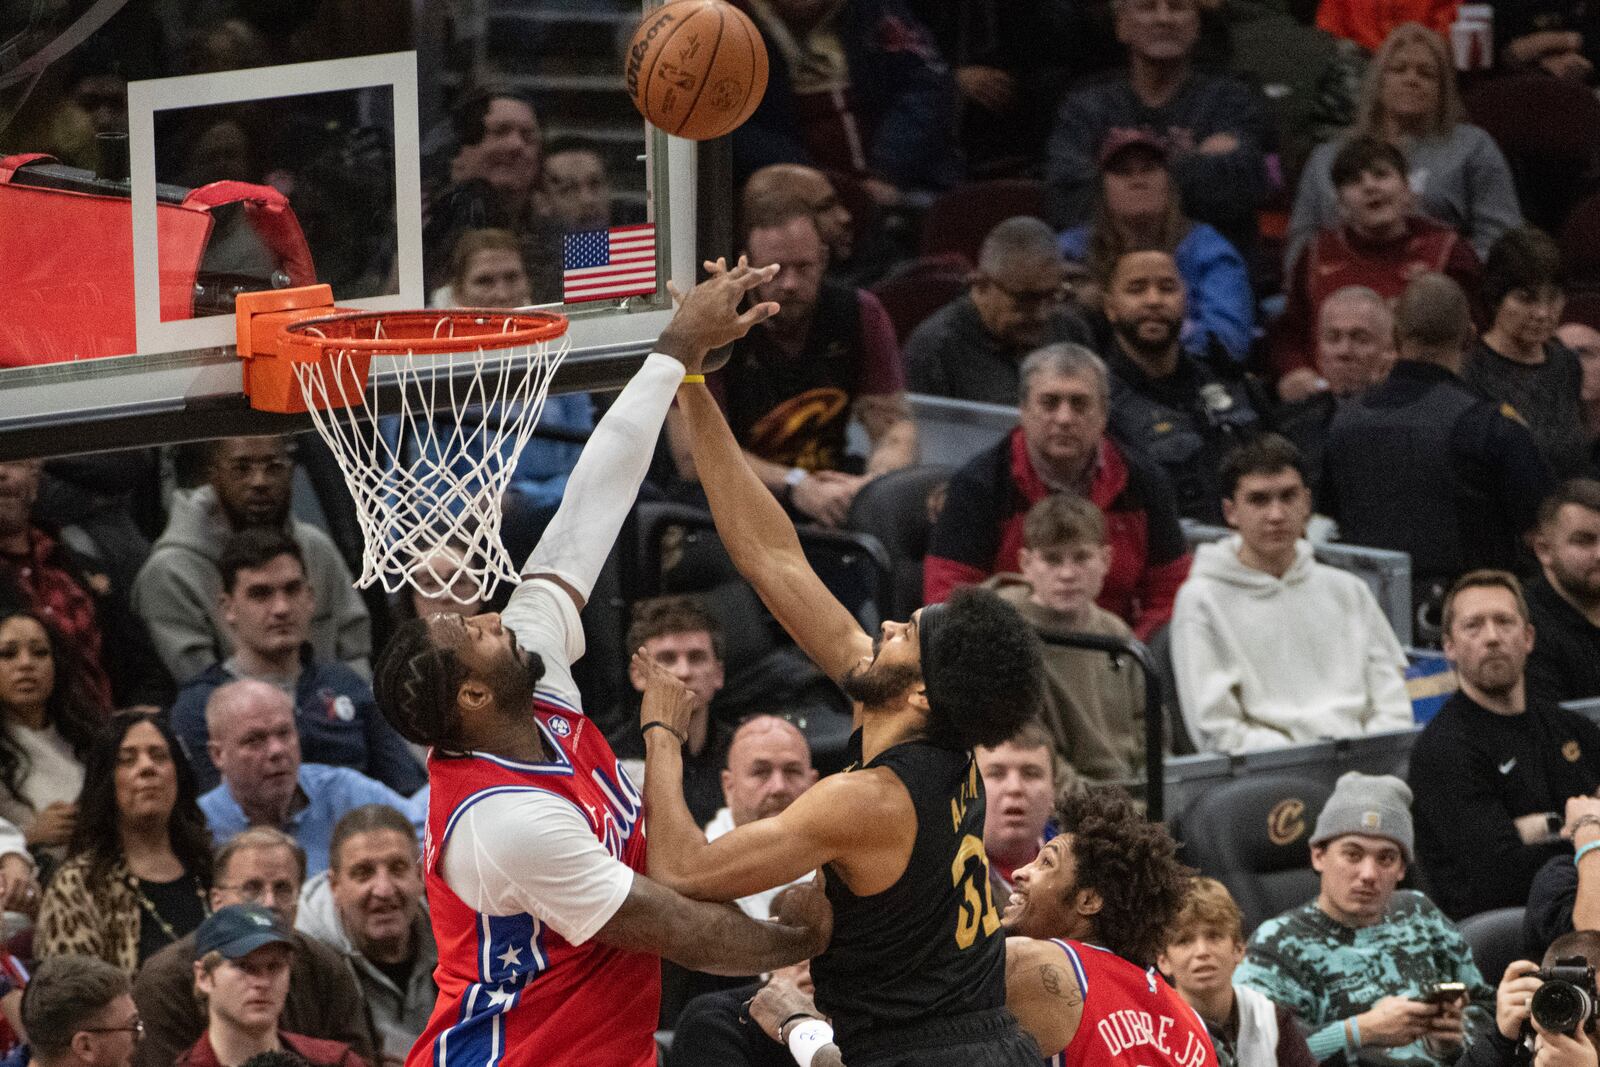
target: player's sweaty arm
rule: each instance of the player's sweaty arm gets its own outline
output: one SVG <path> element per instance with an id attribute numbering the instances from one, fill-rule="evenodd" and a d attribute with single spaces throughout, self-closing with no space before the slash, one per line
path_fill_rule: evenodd
<path id="1" fill-rule="evenodd" d="M 648 816 L 647 859 L 651 877 L 694 899 L 727 902 L 786 883 L 831 863 L 846 877 L 861 871 L 903 870 L 916 826 L 915 811 L 904 785 L 889 771 L 876 769 L 831 776 L 811 787 L 781 814 L 742 825 L 710 842 L 693 819 L 682 794 L 682 742 L 696 700 L 683 683 L 640 651 L 633 663 L 647 681 L 640 714 L 646 744 L 645 805 Z M 876 892 L 887 886 L 856 886 L 856 892 Z"/>
<path id="2" fill-rule="evenodd" d="M 776 305 L 760 303 L 740 314 L 739 307 L 746 293 L 772 276 L 777 269 L 754 270 L 742 261 L 731 270 L 719 271 L 685 295 L 671 322 L 658 338 L 655 349 L 596 426 L 569 479 L 560 507 L 524 566 L 524 578 L 548 578 L 568 593 L 582 610 L 647 472 L 661 426 L 685 372 L 698 372 L 708 351 L 742 337 L 753 325 L 771 316 Z"/>
<path id="3" fill-rule="evenodd" d="M 736 908 L 690 900 L 643 876 L 635 876 L 630 892 L 617 912 L 595 935 L 596 940 L 616 948 L 654 953 L 687 968 L 714 974 L 736 976 L 775 970 L 807 959 L 825 949 L 832 932 L 832 911 L 822 891 L 813 885 L 788 887 L 773 903 L 773 921 L 755 921 Z"/>
<path id="4" fill-rule="evenodd" d="M 679 393 L 679 408 L 689 428 L 695 462 L 720 538 L 740 573 L 753 585 L 763 602 L 814 663 L 836 681 L 871 652 L 872 641 L 849 611 L 830 593 L 807 562 L 791 520 L 769 490 L 751 470 L 715 400 L 705 385 L 685 386 Z"/>

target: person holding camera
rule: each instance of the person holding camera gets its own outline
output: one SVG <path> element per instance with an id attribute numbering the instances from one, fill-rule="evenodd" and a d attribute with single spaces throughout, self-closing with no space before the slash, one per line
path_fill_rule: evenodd
<path id="1" fill-rule="evenodd" d="M 1596 1016 L 1595 959 L 1600 959 L 1600 932 L 1585 930 L 1562 935 L 1546 950 L 1542 966 L 1523 959 L 1509 964 L 1496 992 L 1495 1027 L 1473 1042 L 1455 1067 L 1596 1067 L 1600 1060 L 1596 1044 L 1600 1037 L 1600 1020 Z"/>

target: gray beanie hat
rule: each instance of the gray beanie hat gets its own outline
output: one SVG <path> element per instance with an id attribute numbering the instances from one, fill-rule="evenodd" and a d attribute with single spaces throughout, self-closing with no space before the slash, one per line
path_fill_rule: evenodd
<path id="1" fill-rule="evenodd" d="M 1331 796 L 1319 815 L 1310 844 L 1316 846 L 1341 836 L 1352 834 L 1389 838 L 1399 844 L 1407 864 L 1413 859 L 1413 825 L 1410 807 L 1414 796 L 1407 784 L 1398 777 L 1390 775 L 1372 775 L 1352 771 L 1341 775 Z"/>

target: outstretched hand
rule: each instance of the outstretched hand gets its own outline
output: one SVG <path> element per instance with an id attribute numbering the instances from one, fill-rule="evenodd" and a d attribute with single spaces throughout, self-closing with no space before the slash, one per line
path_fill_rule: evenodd
<path id="1" fill-rule="evenodd" d="M 794 884 L 784 887 L 774 899 L 771 908 L 772 920 L 784 925 L 803 928 L 809 932 L 812 938 L 810 950 L 805 954 L 808 958 L 823 953 L 831 940 L 833 925 L 833 910 L 825 894 L 820 873 L 812 882 Z"/>
<path id="2" fill-rule="evenodd" d="M 692 718 L 699 700 L 684 683 L 640 648 L 634 654 L 630 669 L 635 681 L 642 681 L 644 685 L 640 716 L 641 730 L 652 723 L 662 723 L 682 743 L 687 739 Z"/>
<path id="3" fill-rule="evenodd" d="M 743 337 L 752 327 L 777 313 L 778 305 L 772 301 L 758 302 L 741 312 L 740 307 L 749 292 L 775 277 L 779 268 L 776 264 L 761 268 L 751 268 L 745 256 L 730 269 L 723 258 L 705 265 L 710 277 L 682 294 L 669 281 L 668 289 L 677 305 L 677 313 L 658 339 L 656 350 L 679 360 L 689 373 L 701 373 L 708 369 L 703 364 L 708 353 Z"/>

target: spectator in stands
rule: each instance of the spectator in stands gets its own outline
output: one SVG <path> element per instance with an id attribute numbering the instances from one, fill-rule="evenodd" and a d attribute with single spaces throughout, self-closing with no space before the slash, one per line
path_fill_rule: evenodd
<path id="1" fill-rule="evenodd" d="M 806 738 L 790 720 L 775 715 L 757 714 L 741 723 L 728 743 L 726 765 L 721 777 L 724 804 L 704 827 L 710 841 L 739 826 L 781 813 L 818 779 Z M 777 887 L 740 898 L 736 903 L 749 917 L 763 921 L 771 917 L 771 903 L 783 887 Z"/>
<path id="2" fill-rule="evenodd" d="M 421 821 L 412 803 L 386 786 L 347 767 L 302 762 L 292 699 L 278 687 L 251 678 L 226 683 L 213 691 L 206 706 L 209 753 L 220 774 L 221 784 L 203 795 L 199 802 L 214 839 L 220 844 L 250 826 L 271 826 L 289 833 L 306 852 L 308 873 L 316 875 L 327 868 L 333 826 L 345 812 L 369 803 L 388 804 Z M 426 792 L 417 796 L 425 805 Z"/>
<path id="3" fill-rule="evenodd" d="M 1315 1063 L 1294 1013 L 1251 987 L 1234 985 L 1231 979 L 1246 954 L 1241 911 L 1223 884 L 1207 876 L 1192 879 L 1188 894 L 1168 933 L 1157 965 L 1205 1022 L 1217 1050 L 1219 1062 L 1230 1067 L 1314 1067 Z"/>
<path id="4" fill-rule="evenodd" d="M 1407 658 L 1369 587 L 1360 577 L 1316 561 L 1305 533 L 1312 505 L 1303 460 L 1292 444 L 1270 433 L 1233 451 L 1222 466 L 1223 512 L 1235 535 L 1199 547 L 1188 579 L 1178 593 L 1171 629 L 1174 676 L 1185 717 L 1203 750 L 1231 753 L 1412 728 L 1412 713 L 1403 678 Z"/>
<path id="5" fill-rule="evenodd" d="M 828 254 L 810 212 L 750 230 L 746 243 L 752 265 L 781 264 L 777 277 L 757 289 L 759 299 L 777 301 L 781 310 L 735 343 L 729 363 L 709 380 L 751 465 L 765 485 L 800 514 L 829 527 L 842 524 L 857 490 L 871 478 L 917 461 L 916 430 L 904 398 L 903 370 L 893 328 L 881 304 L 869 293 L 823 278 Z M 867 431 L 872 449 L 863 466 L 846 454 L 848 424 L 853 415 Z M 673 417 L 674 456 L 684 477 L 693 477 L 693 463 L 679 418 Z"/>
<path id="6" fill-rule="evenodd" d="M 1520 533 L 1534 525 L 1538 507 L 1553 483 L 1527 427 L 1469 389 L 1458 376 L 1473 334 L 1467 298 L 1455 282 L 1439 274 L 1424 274 L 1410 284 L 1397 307 L 1395 334 L 1399 359 L 1386 382 L 1347 402 L 1335 416 L 1327 441 L 1321 507 L 1340 524 L 1342 538 L 1349 543 L 1405 551 L 1411 554 L 1415 604 L 1431 617 L 1445 586 L 1475 566 L 1510 566 L 1516 558 Z"/>
<path id="7" fill-rule="evenodd" d="M 1319 816 L 1310 842 L 1312 864 L 1321 877 L 1317 898 L 1264 923 L 1252 935 L 1234 982 L 1259 991 L 1296 1014 L 1309 1030 L 1307 1045 L 1319 1062 L 1342 1055 L 1347 1061 L 1404 1065 L 1452 1064 L 1464 1043 L 1466 1015 L 1478 1026 L 1492 997 L 1461 934 L 1421 892 L 1396 889 L 1412 857 L 1411 791 L 1397 777 L 1345 772 Z M 1436 982 L 1465 983 L 1470 1003 L 1429 1004 L 1422 999 Z"/>
<path id="8" fill-rule="evenodd" d="M 1584 413 L 1585 430 L 1591 442 L 1600 437 L 1600 331 L 1582 323 L 1568 322 L 1557 328 L 1554 335 L 1559 342 L 1578 355 L 1583 372 L 1581 396 Z"/>
<path id="9" fill-rule="evenodd" d="M 75 652 L 85 674 L 85 686 L 95 705 L 106 712 L 117 702 L 153 701 L 160 703 L 170 698 L 172 679 L 154 663 L 150 653 L 151 637 L 143 622 L 128 605 L 126 589 L 109 588 L 109 579 L 85 564 L 60 538 L 40 527 L 33 514 L 40 487 L 41 463 L 30 460 L 0 463 L 0 596 L 9 601 L 19 601 L 40 618 L 48 619 Z M 114 646 L 117 656 L 105 654 Z"/>
<path id="10" fill-rule="evenodd" d="M 279 1020 L 287 1000 L 296 946 L 292 930 L 277 913 L 257 905 L 238 904 L 226 906 L 207 918 L 196 933 L 195 990 L 207 1008 L 207 1028 L 197 1042 L 177 1059 L 175 1067 L 220 1067 L 242 1064 L 256 1054 L 288 1048 L 315 1067 L 367 1067 L 367 1062 L 345 1043 L 314 1038 L 280 1029 Z"/>
<path id="11" fill-rule="evenodd" d="M 1107 437 L 1110 383 L 1104 362 L 1084 347 L 1058 343 L 1033 352 L 1021 365 L 1020 424 L 1012 433 L 968 462 L 951 480 L 924 565 L 924 597 L 928 603 L 943 602 L 957 585 L 982 581 L 989 574 L 1019 570 L 1025 514 L 1034 504 L 1054 492 L 1070 490 L 1088 499 L 1105 515 L 1110 563 L 1097 603 L 1126 622 L 1143 641 L 1167 623 L 1176 591 L 1189 570 L 1190 558 L 1170 483 L 1159 465 Z"/>
<path id="12" fill-rule="evenodd" d="M 1061 229 L 1088 221 L 1093 209 L 1101 150 L 1113 132 L 1137 128 L 1164 140 L 1171 154 L 1170 170 L 1181 193 L 1184 214 L 1213 226 L 1249 259 L 1257 245 L 1255 213 L 1268 194 L 1266 155 L 1271 135 L 1269 116 L 1255 91 L 1233 77 L 1196 70 L 1190 61 L 1200 30 L 1199 0 L 1112 0 L 1118 40 L 1128 49 L 1129 69 L 1067 94 L 1061 103 L 1049 143 L 1047 172 L 1051 221 Z"/>
<path id="13" fill-rule="evenodd" d="M 206 485 L 174 497 L 169 521 L 137 579 L 133 592 L 133 606 L 149 627 L 161 660 L 180 684 L 233 654 L 233 643 L 221 614 L 222 584 L 217 560 L 230 534 L 253 526 L 284 529 L 300 545 L 317 607 L 311 620 L 310 640 L 319 659 L 340 660 L 364 677 L 370 677 L 371 638 L 369 616 L 335 544 L 325 532 L 291 517 L 290 500 L 294 461 L 289 439 L 273 437 L 239 437 L 212 442 L 207 455 Z"/>
<path id="14" fill-rule="evenodd" d="M 1393 143 L 1407 158 L 1406 176 L 1421 213 L 1453 227 L 1468 239 L 1481 259 L 1502 232 L 1521 223 L 1521 213 L 1507 160 L 1485 130 L 1462 121 L 1452 59 L 1440 34 L 1408 22 L 1391 31 L 1368 66 L 1356 121 L 1348 135 L 1372 137 Z M 1339 222 L 1338 196 L 1332 180 L 1332 161 L 1343 145 L 1329 141 L 1313 151 L 1302 174 L 1291 217 L 1285 255 L 1285 269 L 1292 267 L 1317 229 Z"/>
<path id="15" fill-rule="evenodd" d="M 71 646 L 46 621 L 22 609 L 0 610 L 0 788 L 0 817 L 22 830 L 30 847 L 58 861 L 74 832 L 78 796 L 84 781 L 84 760 L 105 724 L 106 714 L 96 703 L 89 682 Z"/>
<path id="16" fill-rule="evenodd" d="M 1110 406 L 1112 434 L 1156 459 L 1172 481 L 1182 515 L 1213 523 L 1220 520 L 1217 469 L 1228 450 L 1253 436 L 1261 427 L 1261 418 L 1242 377 L 1230 372 L 1226 377 L 1212 363 L 1186 351 L 1181 339 L 1187 292 L 1172 255 L 1159 251 L 1133 251 L 1118 258 L 1105 282 L 1104 308 L 1114 336 L 1105 358 L 1113 379 Z"/>
<path id="17" fill-rule="evenodd" d="M 295 950 L 288 998 L 279 1017 L 281 1029 L 349 1044 L 363 1057 L 376 1064 L 374 1038 L 368 1024 L 361 986 L 341 952 L 299 931 L 292 933 Z M 211 910 L 242 904 L 261 906 L 275 912 L 286 928 L 294 929 L 304 877 L 305 854 L 290 837 L 271 827 L 259 826 L 246 829 L 220 846 L 215 859 L 215 882 L 208 895 Z M 135 977 L 133 994 L 146 1024 L 146 1036 L 135 1056 L 135 1067 L 166 1067 L 196 1042 L 206 1029 L 206 1014 L 194 996 L 194 964 L 199 956 L 193 931 L 149 958 Z"/>
<path id="18" fill-rule="evenodd" d="M 1600 848 L 1588 847 L 1600 841 L 1600 799 L 1585 796 L 1568 798 L 1563 815 L 1564 822 L 1559 834 L 1573 845 L 1572 857 L 1560 852 L 1548 860 L 1535 876 L 1530 888 L 1523 923 L 1523 943 L 1529 951 L 1538 951 L 1574 929 L 1600 930 L 1600 867 L 1595 863 Z"/>
<path id="19" fill-rule="evenodd" d="M 1536 638 L 1525 672 L 1529 699 L 1545 704 L 1600 697 L 1600 481 L 1577 479 L 1563 483 L 1541 504 L 1534 548 L 1543 574 L 1527 587 L 1527 601 Z"/>
<path id="20" fill-rule="evenodd" d="M 1342 403 L 1385 380 L 1395 362 L 1394 319 L 1388 303 L 1377 293 L 1366 286 L 1346 286 L 1331 293 L 1322 303 L 1317 314 L 1316 351 L 1316 378 L 1311 383 L 1313 391 L 1302 400 L 1280 406 L 1275 415 L 1276 428 L 1302 452 L 1314 491 L 1322 484 L 1326 442 L 1333 419 Z"/>
<path id="21" fill-rule="evenodd" d="M 212 881 L 211 845 L 197 801 L 193 777 L 160 717 L 143 711 L 120 712 L 87 753 L 83 788 L 67 860 L 56 873 L 43 896 L 33 948 L 40 958 L 70 954 L 96 956 L 132 975 L 149 956 L 197 927 L 205 914 L 206 892 Z"/>
<path id="22" fill-rule="evenodd" d="M 231 536 L 218 561 L 223 586 L 221 613 L 235 643 L 234 655 L 200 673 L 183 688 L 169 715 L 202 792 L 217 786 L 219 776 L 208 752 L 205 708 L 212 692 L 231 681 L 248 677 L 275 685 L 293 698 L 304 755 L 313 762 L 350 767 L 408 796 L 426 783 L 426 775 L 402 738 L 392 728 L 377 707 L 369 683 L 338 661 L 319 661 L 307 638 L 315 603 L 299 546 L 279 529 L 250 527 Z"/>
<path id="23" fill-rule="evenodd" d="M 1125 621 L 1097 604 L 1112 563 L 1113 551 L 1107 539 L 1106 518 L 1094 504 L 1073 492 L 1048 494 L 1029 509 L 1023 521 L 1018 559 L 1020 574 L 998 574 L 985 583 L 1016 607 L 1032 627 L 1130 640 L 1134 634 Z M 1046 681 L 1041 720 L 1056 754 L 1062 761 L 1062 787 L 1131 779 L 1144 763 L 1144 680 L 1140 671 L 1101 652 L 1046 643 L 1041 647 Z"/>
<path id="24" fill-rule="evenodd" d="M 1065 258 L 1085 265 L 1091 278 L 1107 278 L 1122 254 L 1137 249 L 1157 249 L 1172 254 L 1190 295 L 1182 336 L 1185 346 L 1196 351 L 1210 351 L 1213 345 L 1237 361 L 1246 359 L 1253 339 L 1256 309 L 1248 269 L 1238 251 L 1210 225 L 1191 221 L 1184 215 L 1169 166 L 1170 150 L 1166 142 L 1150 132 L 1136 129 L 1112 131 L 1099 151 L 1099 186 L 1093 221 L 1064 232 L 1059 241 Z"/>
<path id="25" fill-rule="evenodd" d="M 548 213 L 563 233 L 605 229 L 612 224 L 612 187 L 601 150 L 597 143 L 582 137 L 569 135 L 552 139 L 544 145 L 539 192 Z"/>
<path id="26" fill-rule="evenodd" d="M 852 176 L 877 204 L 896 205 L 908 193 L 949 188 L 961 179 L 961 158 L 956 139 L 956 94 L 954 78 L 925 31 L 897 0 L 851 0 L 827 5 L 808 0 L 743 1 L 768 43 L 771 63 L 766 93 L 751 118 L 732 135 L 735 174 L 739 180 L 772 163 L 799 163 Z"/>
<path id="27" fill-rule="evenodd" d="M 783 220 L 797 214 L 811 213 L 829 255 L 828 272 L 838 278 L 855 259 L 855 220 L 827 175 L 813 167 L 795 163 L 776 163 L 760 168 L 746 180 L 740 194 L 740 223 L 747 232 L 763 220 Z"/>
<path id="28" fill-rule="evenodd" d="M 690 595 L 653 598 L 635 604 L 625 647 L 634 650 L 643 649 L 647 656 L 664 666 L 693 692 L 697 702 L 683 749 L 683 788 L 685 800 L 697 823 L 704 825 L 713 819 L 723 802 L 723 773 L 730 740 L 724 726 L 712 718 L 711 703 L 725 683 L 724 658 L 725 639 L 720 621 Z M 618 758 L 643 760 L 645 752 L 634 714 L 631 728 L 620 732 L 613 745 Z M 629 680 L 635 692 L 643 694 L 648 679 L 630 663 Z"/>
<path id="29" fill-rule="evenodd" d="M 523 262 L 535 298 L 541 302 L 560 299 L 562 250 L 561 231 L 543 212 L 538 193 L 543 137 L 533 101 L 511 89 L 487 85 L 466 94 L 451 113 L 451 124 L 457 147 L 446 185 L 431 197 L 424 234 L 426 275 L 430 288 L 438 286 L 460 234 L 471 229 L 491 227 L 512 232 L 520 242 Z"/>
<path id="30" fill-rule="evenodd" d="M 1492 3 L 1495 53 L 1502 71 L 1542 73 L 1578 82 L 1590 82 L 1600 55 L 1600 12 L 1582 0 L 1542 0 L 1526 3 L 1500 1 Z"/>
<path id="31" fill-rule="evenodd" d="M 1444 604 L 1444 648 L 1462 685 L 1421 732 L 1411 751 L 1408 778 L 1415 795 L 1418 854 L 1443 911 L 1457 919 L 1491 909 L 1525 905 L 1534 874 L 1550 856 L 1569 851 L 1569 844 L 1560 837 L 1567 798 L 1594 795 L 1600 785 L 1600 728 L 1575 712 L 1528 698 L 1523 671 L 1535 639 L 1520 584 L 1510 573 L 1474 570 L 1454 584 Z"/>
<path id="32" fill-rule="evenodd" d="M 1407 182 L 1405 157 L 1391 142 L 1363 135 L 1347 141 L 1334 157 L 1330 174 L 1340 210 L 1340 221 L 1315 231 L 1296 260 L 1286 290 L 1288 298 L 1284 315 L 1275 323 L 1272 359 L 1280 396 L 1287 401 L 1300 401 L 1315 391 L 1319 375 L 1312 369 L 1316 343 L 1315 328 L 1322 303 L 1339 289 L 1354 285 L 1365 286 L 1386 300 L 1397 300 L 1412 278 L 1425 271 L 1441 272 L 1455 279 L 1469 295 L 1478 292 L 1481 263 L 1469 243 L 1451 227 L 1413 212 L 1413 195 Z"/>
<path id="33" fill-rule="evenodd" d="M 439 957 L 423 895 L 423 876 L 416 833 L 405 815 L 384 805 L 369 805 L 348 811 L 335 826 L 330 849 L 330 869 L 307 884 L 296 928 L 341 953 L 355 974 L 382 1047 L 383 1063 L 398 1067 L 424 1029 L 438 995 L 433 975 Z"/>
<path id="34" fill-rule="evenodd" d="M 65 956 L 41 962 L 30 975 L 21 1005 L 21 1022 L 27 1033 L 28 1043 L 14 1062 L 39 1067 L 128 1067 L 143 1032 L 143 1023 L 129 993 L 128 975 L 101 960 L 82 956 Z"/>
<path id="35" fill-rule="evenodd" d="M 1592 1008 L 1585 1012 L 1571 1033 L 1547 1030 L 1532 1018 L 1533 996 L 1544 983 L 1534 972 L 1574 961 L 1580 967 L 1600 964 L 1600 934 L 1592 928 L 1582 928 L 1555 939 L 1543 952 L 1542 965 L 1525 958 L 1510 962 L 1497 990 L 1495 1025 L 1474 1040 L 1466 1055 L 1458 1061 L 1459 1067 L 1508 1067 L 1528 1063 L 1578 1065 L 1595 1061 L 1600 1050 L 1600 1022 Z"/>
<path id="36" fill-rule="evenodd" d="M 1035 861 L 1045 841 L 1056 834 L 1051 824 L 1057 789 L 1056 760 L 1051 736 L 1039 722 L 1029 722 L 1011 739 L 993 747 L 980 747 L 975 750 L 976 763 L 984 781 L 987 803 L 984 833 L 984 847 L 990 873 L 991 901 L 1009 900 L 1016 871 Z"/>
<path id="37" fill-rule="evenodd" d="M 1063 342 L 1093 344 L 1091 332 L 1069 303 L 1064 286 L 1064 267 L 1053 230 L 1036 218 L 1021 216 L 1002 221 L 987 235 L 981 247 L 978 268 L 970 275 L 968 292 L 934 313 L 911 333 L 905 347 L 910 391 L 968 401 L 1010 405 L 1017 401 L 1019 367 L 1028 353 L 1042 346 Z"/>
<path id="38" fill-rule="evenodd" d="M 1500 235 L 1489 252 L 1483 276 L 1483 301 L 1490 324 L 1466 360 L 1462 375 L 1466 382 L 1492 399 L 1510 405 L 1527 424 L 1547 463 L 1559 478 L 1584 476 L 1593 472 L 1582 403 L 1582 366 L 1579 357 L 1554 337 L 1566 300 L 1561 285 L 1561 250 L 1549 236 L 1533 227 L 1518 227 Z"/>

